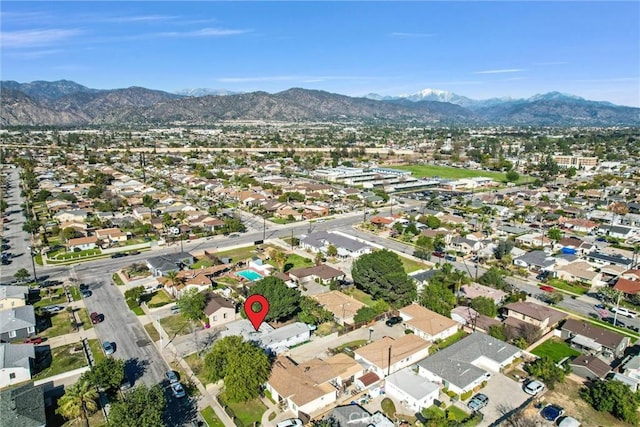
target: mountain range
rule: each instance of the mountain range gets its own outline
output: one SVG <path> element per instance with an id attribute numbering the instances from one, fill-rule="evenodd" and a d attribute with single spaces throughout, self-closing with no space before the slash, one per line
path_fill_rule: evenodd
<path id="1" fill-rule="evenodd" d="M 640 125 L 640 109 L 587 100 L 579 97 L 555 92 L 539 95 L 526 99 L 494 98 L 486 100 L 475 100 L 446 91 L 427 89 L 412 95 L 392 97 L 370 94 L 363 97 L 351 97 L 322 91 L 294 88 L 273 94 L 262 92 L 238 93 L 222 90 L 200 89 L 187 89 L 172 93 L 139 87 L 106 90 L 90 88 L 68 80 L 54 82 L 38 81 L 27 83 L 1 81 L 0 124 L 4 126 L 54 126 L 183 124 L 206 125 L 225 120 L 311 121 L 341 121 L 405 122 L 440 125 L 499 125 L 592 126 Z"/>

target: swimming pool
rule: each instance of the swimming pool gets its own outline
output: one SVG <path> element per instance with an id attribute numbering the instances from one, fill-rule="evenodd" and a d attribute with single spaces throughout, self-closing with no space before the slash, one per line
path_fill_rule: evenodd
<path id="1" fill-rule="evenodd" d="M 244 270 L 236 272 L 236 274 L 241 276 L 245 278 L 250 281 L 257 281 L 263 278 L 263 276 L 256 272 L 252 270 Z"/>

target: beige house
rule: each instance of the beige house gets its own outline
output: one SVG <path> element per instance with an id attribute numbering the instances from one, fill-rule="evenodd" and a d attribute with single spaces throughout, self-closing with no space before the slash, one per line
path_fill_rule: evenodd
<path id="1" fill-rule="evenodd" d="M 422 306 L 414 303 L 398 310 L 404 321 L 404 328 L 410 330 L 417 336 L 428 341 L 442 340 L 456 333 L 460 327 L 459 323 L 452 319 L 441 315 Z"/>
<path id="2" fill-rule="evenodd" d="M 17 307 L 25 306 L 29 290 L 28 286 L 4 286 L 0 286 L 0 310 L 5 310 Z"/>
<path id="3" fill-rule="evenodd" d="M 100 240 L 108 240 L 112 242 L 122 242 L 126 241 L 128 237 L 126 232 L 121 231 L 117 226 L 112 228 L 101 229 L 95 231 L 95 236 Z"/>
<path id="4" fill-rule="evenodd" d="M 318 281 L 323 284 L 328 284 L 334 280 L 344 279 L 345 273 L 326 264 L 322 264 L 316 266 L 293 269 L 288 272 L 288 275 L 298 283 L 304 283 L 310 281 Z"/>
<path id="5" fill-rule="evenodd" d="M 555 271 L 557 278 L 571 282 L 581 282 L 586 283 L 592 286 L 604 286 L 606 283 L 602 279 L 602 272 L 597 272 L 592 265 L 585 261 L 578 260 L 569 264 L 557 267 Z"/>
<path id="6" fill-rule="evenodd" d="M 319 304 L 329 311 L 333 313 L 337 322 L 342 324 L 347 323 L 353 323 L 353 317 L 360 308 L 365 306 L 365 304 L 353 298 L 338 291 L 330 291 L 325 293 L 312 296 Z"/>
<path id="7" fill-rule="evenodd" d="M 507 313 L 508 318 L 512 318 L 519 321 L 534 325 L 541 329 L 544 334 L 549 331 L 554 327 L 562 320 L 566 318 L 566 314 L 543 305 L 536 304 L 528 302 L 517 302 L 506 305 Z"/>
<path id="8" fill-rule="evenodd" d="M 413 334 L 407 334 L 396 339 L 386 336 L 354 351 L 354 359 L 361 364 L 368 367 L 368 371 L 376 374 L 379 378 L 383 378 L 406 367 L 410 366 L 414 364 L 428 356 L 428 350 L 431 344 L 427 341 Z"/>
<path id="9" fill-rule="evenodd" d="M 236 316 L 236 306 L 234 302 L 219 295 L 209 294 L 209 298 L 205 307 L 204 312 L 208 319 L 210 327 L 213 328 L 220 326 L 235 320 Z"/>
<path id="10" fill-rule="evenodd" d="M 75 251 L 76 249 L 81 250 L 86 250 L 95 249 L 97 244 L 98 240 L 96 236 L 89 236 L 86 237 L 70 239 L 67 244 L 67 249 L 70 251 Z"/>

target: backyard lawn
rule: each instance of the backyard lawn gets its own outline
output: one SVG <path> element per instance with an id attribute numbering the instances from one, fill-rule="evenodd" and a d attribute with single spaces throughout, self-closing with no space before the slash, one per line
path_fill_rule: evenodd
<path id="1" fill-rule="evenodd" d="M 69 315 L 66 311 L 62 311 L 50 317 L 49 319 L 51 326 L 39 332 L 39 336 L 50 338 L 74 332 L 73 324 L 70 319 Z"/>
<path id="2" fill-rule="evenodd" d="M 160 323 L 168 335 L 168 336 L 172 338 L 176 335 L 186 335 L 190 333 L 189 319 L 188 320 L 180 314 L 176 314 L 160 319 Z"/>
<path id="3" fill-rule="evenodd" d="M 223 422 L 216 416 L 215 412 L 211 406 L 209 406 L 200 412 L 202 417 L 205 421 L 209 427 L 224 427 Z"/>
<path id="4" fill-rule="evenodd" d="M 228 403 L 227 405 L 244 426 L 251 426 L 253 423 L 261 421 L 262 415 L 266 412 L 267 408 L 258 397 L 247 402 L 237 403 Z"/>
<path id="5" fill-rule="evenodd" d="M 251 245 L 253 246 L 248 246 L 227 251 L 219 252 L 214 252 L 214 255 L 218 257 L 224 257 L 231 258 L 235 262 L 248 259 L 256 254 L 256 245 Z"/>
<path id="6" fill-rule="evenodd" d="M 531 352 L 535 355 L 541 357 L 547 356 L 551 358 L 556 363 L 560 361 L 566 357 L 571 357 L 580 355 L 580 352 L 572 348 L 568 345 L 562 341 L 555 339 L 551 339 L 546 341 L 540 345 L 534 348 Z"/>
<path id="7" fill-rule="evenodd" d="M 80 343 L 75 343 L 51 349 L 51 356 L 50 365 L 39 372 L 32 378 L 36 379 L 41 379 L 86 366 L 87 364 L 84 352 Z"/>
<path id="8" fill-rule="evenodd" d="M 284 272 L 294 269 L 298 268 L 309 267 L 314 265 L 314 263 L 311 259 L 303 257 L 299 255 L 295 254 L 289 254 L 283 267 Z M 274 267 L 278 268 L 278 266 L 272 259 L 268 259 L 267 263 L 274 266 Z"/>
<path id="9" fill-rule="evenodd" d="M 160 290 L 150 295 L 145 296 L 151 298 L 147 302 L 147 306 L 150 308 L 154 308 L 161 307 L 172 302 L 174 302 L 163 289 Z"/>
<path id="10" fill-rule="evenodd" d="M 373 306 L 375 303 L 374 299 L 369 295 L 363 291 L 359 289 L 355 288 L 349 288 L 351 289 L 346 289 L 342 292 L 369 306 Z"/>

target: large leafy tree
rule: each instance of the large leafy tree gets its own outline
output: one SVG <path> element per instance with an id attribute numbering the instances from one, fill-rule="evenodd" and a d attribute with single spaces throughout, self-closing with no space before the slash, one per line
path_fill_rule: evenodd
<path id="1" fill-rule="evenodd" d="M 511 240 L 500 240 L 497 244 L 493 252 L 496 259 L 500 260 L 504 257 L 510 253 L 513 248 L 514 244 Z"/>
<path id="2" fill-rule="evenodd" d="M 300 302 L 300 311 L 297 316 L 299 321 L 310 324 L 319 324 L 333 320 L 334 314 L 327 310 L 317 301 L 307 296 L 302 296 Z"/>
<path id="3" fill-rule="evenodd" d="M 57 413 L 68 419 L 82 419 L 84 426 L 89 426 L 89 416 L 98 410 L 97 400 L 99 395 L 95 387 L 92 383 L 89 378 L 83 375 L 75 384 L 65 391 L 65 394 L 59 399 Z"/>
<path id="4" fill-rule="evenodd" d="M 481 296 L 476 298 L 471 301 L 471 307 L 479 313 L 486 316 L 494 318 L 498 313 L 496 305 L 493 299 L 487 297 Z"/>
<path id="5" fill-rule="evenodd" d="M 638 408 L 640 405 L 640 396 L 632 391 L 629 386 L 619 381 L 599 381 L 592 382 L 590 386 L 581 391 L 581 397 L 598 411 L 610 413 L 617 418 L 633 425 L 638 425 Z"/>
<path id="6" fill-rule="evenodd" d="M 141 384 L 127 394 L 123 399 L 112 404 L 109 414 L 108 426 L 119 427 L 161 427 L 165 425 L 163 418 L 163 413 L 165 409 L 166 403 L 165 397 L 162 389 L 158 384 L 148 388 L 145 384 Z"/>
<path id="7" fill-rule="evenodd" d="M 505 281 L 503 273 L 501 270 L 495 267 L 492 267 L 484 273 L 478 280 L 481 284 L 502 290 L 506 290 L 509 286 L 507 282 Z"/>
<path id="8" fill-rule="evenodd" d="M 176 304 L 183 316 L 190 320 L 200 320 L 205 316 L 203 311 L 206 305 L 206 295 L 200 292 L 196 289 L 190 289 L 185 292 L 182 295 L 178 300 Z"/>
<path id="9" fill-rule="evenodd" d="M 453 292 L 446 284 L 436 281 L 437 282 L 430 281 L 429 286 L 425 286 L 422 291 L 420 297 L 420 304 L 437 313 L 449 317 L 450 313 L 456 302 L 456 298 Z"/>
<path id="10" fill-rule="evenodd" d="M 434 249 L 435 249 L 434 242 L 433 238 L 423 235 L 418 237 L 413 255 L 418 258 L 427 260 L 431 260 L 431 255 Z"/>
<path id="11" fill-rule="evenodd" d="M 271 368 L 271 363 L 265 351 L 252 342 L 245 341 L 239 336 L 228 336 L 217 341 L 205 358 L 206 377 L 209 381 L 216 382 L 223 378 L 225 385 L 224 392 L 226 399 L 232 402 L 238 402 L 247 401 L 258 396 L 262 385 L 267 381 Z"/>
<path id="12" fill-rule="evenodd" d="M 299 291 L 295 289 L 287 287 L 285 283 L 277 277 L 269 276 L 258 281 L 249 291 L 249 295 L 258 294 L 262 295 L 269 301 L 269 310 L 265 320 L 272 321 L 290 318 L 294 314 L 300 309 L 301 295 Z"/>
<path id="13" fill-rule="evenodd" d="M 549 356 L 544 356 L 544 357 L 537 359 L 529 365 L 528 364 L 527 370 L 530 374 L 542 380 L 550 390 L 554 389 L 556 383 L 562 383 L 569 372 L 569 368 L 564 368 L 557 366 L 555 362 Z"/>
<path id="14" fill-rule="evenodd" d="M 108 358 L 104 358 L 93 367 L 89 374 L 89 378 L 93 385 L 103 389 L 114 389 L 120 386 L 124 379 L 125 375 L 125 363 L 122 359 Z"/>
<path id="15" fill-rule="evenodd" d="M 410 303 L 416 299 L 416 287 L 414 282 L 408 277 L 398 256 L 394 253 L 385 249 L 361 256 L 354 262 L 351 273 L 356 287 L 368 293 L 375 299 L 381 299 L 387 302 L 394 307 L 401 307 Z"/>

